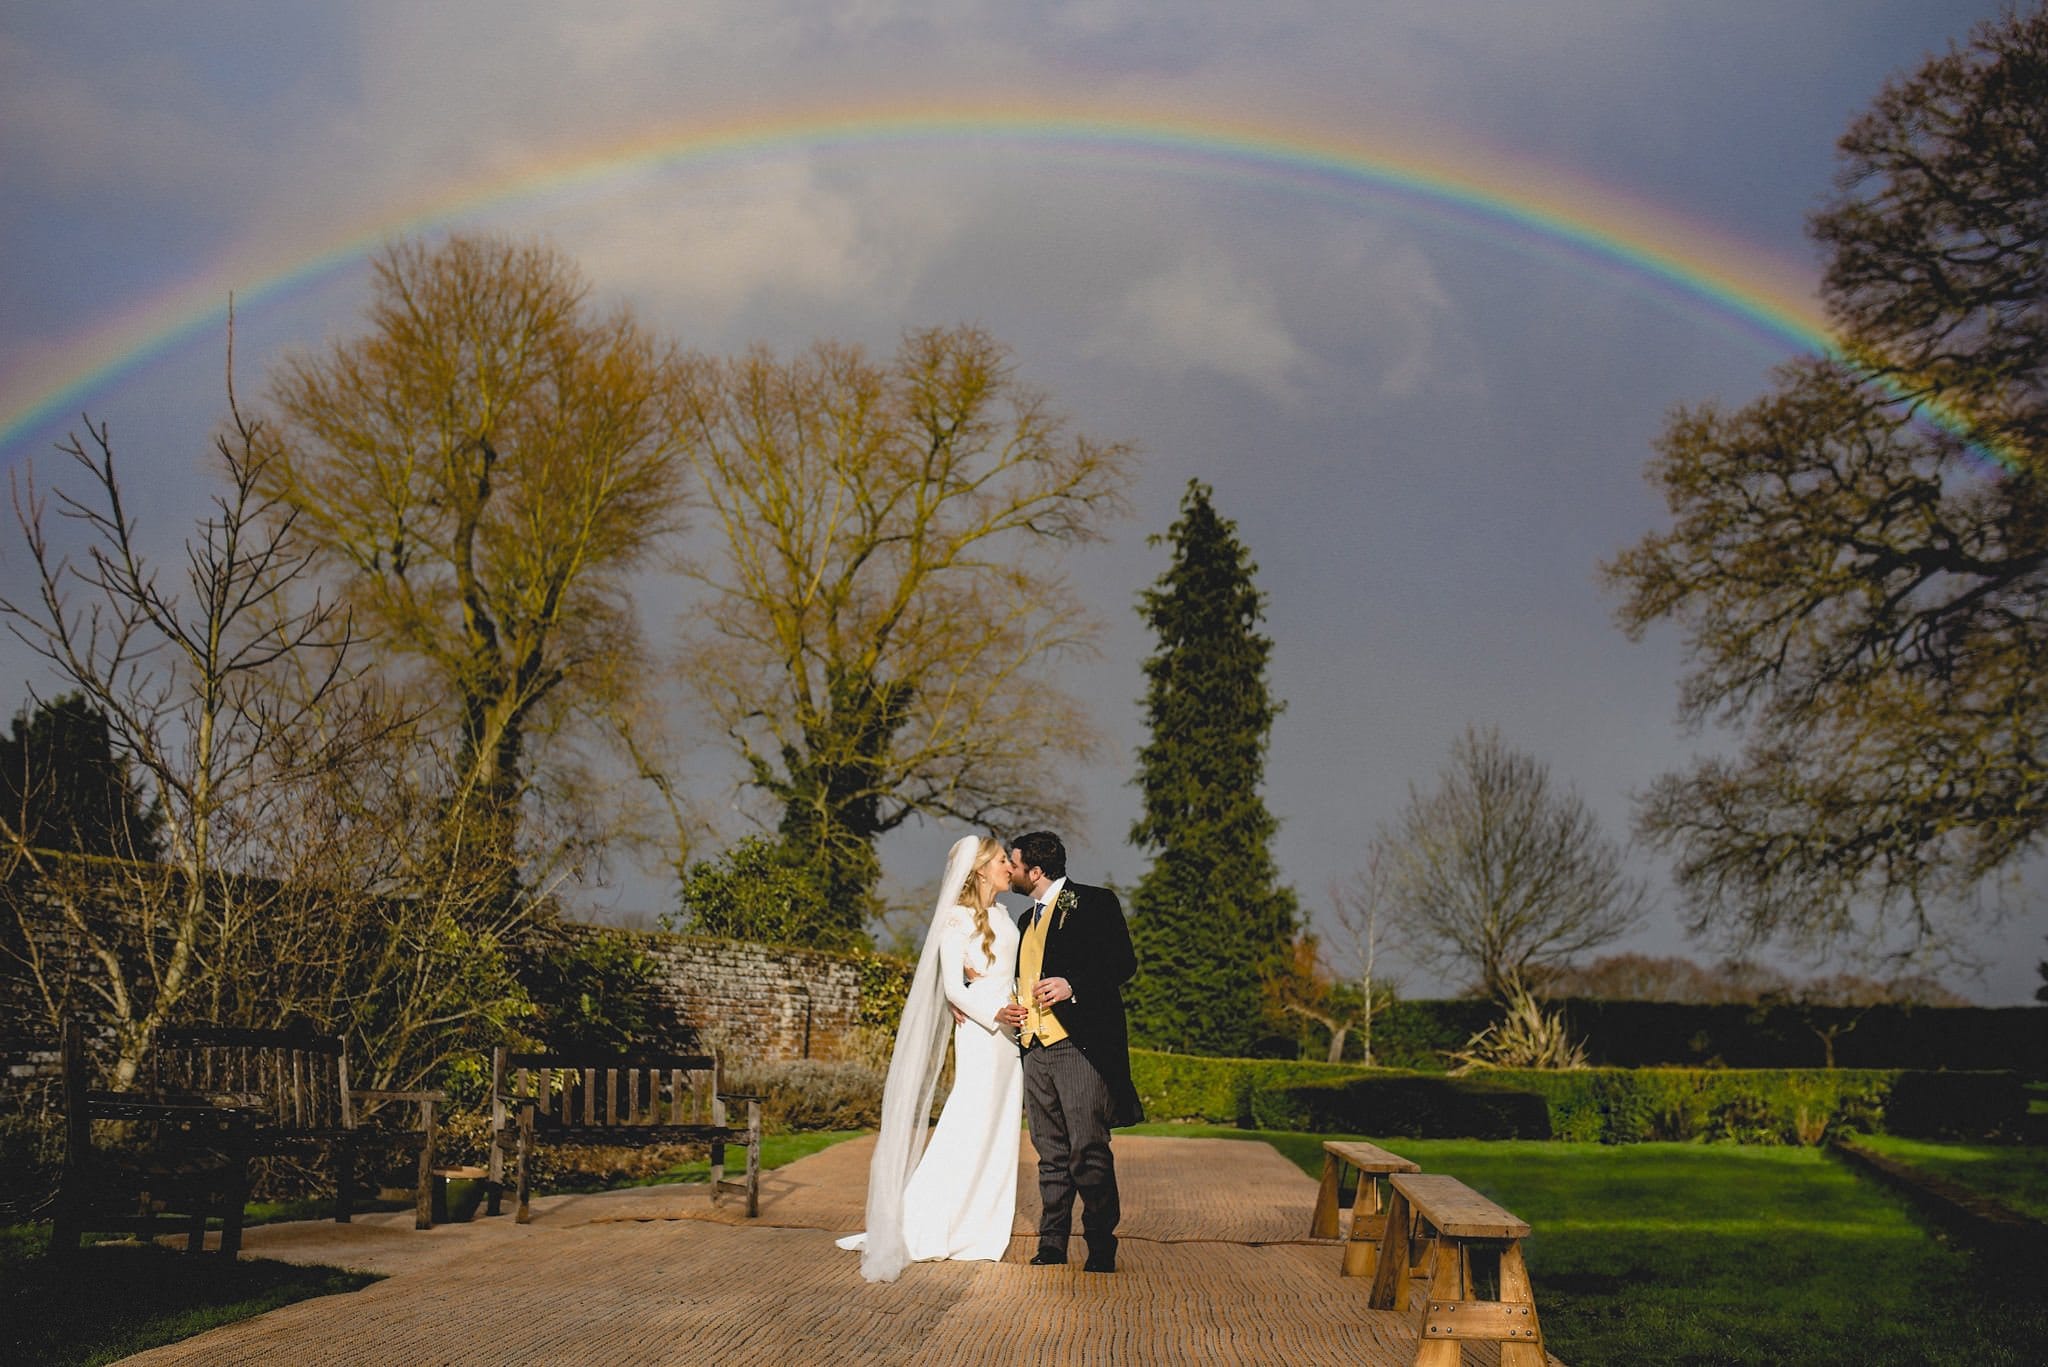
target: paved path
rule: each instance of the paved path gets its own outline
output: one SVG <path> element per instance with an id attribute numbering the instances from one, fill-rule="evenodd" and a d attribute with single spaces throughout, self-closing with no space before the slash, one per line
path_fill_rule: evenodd
<path id="1" fill-rule="evenodd" d="M 868 1285 L 832 1238 L 859 1228 L 870 1140 L 850 1141 L 763 1175 L 760 1219 L 711 1206 L 704 1186 L 652 1188 L 535 1200 L 533 1223 L 519 1227 L 509 1215 L 415 1231 L 409 1213 L 255 1227 L 244 1238 L 247 1255 L 355 1267 L 386 1274 L 385 1280 L 348 1295 L 306 1301 L 126 1360 L 131 1364 L 433 1364 L 632 1363 L 992 1365 L 1002 1360 L 1052 1366 L 1220 1363 L 1395 1367 L 1414 1358 L 1414 1328 L 1407 1316 L 1367 1310 L 1365 1284 L 1339 1276 L 1336 1245 L 1305 1238 L 1317 1184 L 1268 1146 L 1244 1141 L 1123 1136 L 1114 1141 L 1126 1215 L 1118 1274 L 1094 1275 L 1068 1268 L 1028 1267 L 1038 1206 L 1028 1144 L 1020 1167 L 1018 1232 L 1003 1263 L 915 1263 L 893 1284 Z M 1491 1345 L 1468 1345 L 1466 1363 L 1498 1364 Z"/>

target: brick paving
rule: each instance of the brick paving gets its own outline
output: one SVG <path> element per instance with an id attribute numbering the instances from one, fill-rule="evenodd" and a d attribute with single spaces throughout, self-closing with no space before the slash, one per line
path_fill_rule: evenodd
<path id="1" fill-rule="evenodd" d="M 141 1367 L 181 1364 L 694 1364 L 983 1364 L 1022 1357 L 1035 1364 L 1288 1364 L 1292 1367 L 1393 1367 L 1413 1361 L 1416 1333 L 1410 1316 L 1366 1309 L 1366 1284 L 1338 1276 L 1339 1248 L 1305 1236 L 1317 1184 L 1267 1145 L 1239 1141 L 1122 1136 L 1115 1143 L 1125 1216 L 1118 1274 L 1098 1276 L 1067 1268 L 1028 1267 L 1038 1206 L 1028 1143 L 1020 1165 L 1018 1230 L 1003 1263 L 915 1263 L 894 1284 L 868 1285 L 833 1238 L 860 1228 L 870 1140 L 850 1141 L 763 1175 L 760 1218 L 712 1206 L 704 1186 L 676 1186 L 536 1199 L 532 1224 L 516 1226 L 510 1214 L 416 1232 L 409 1213 L 360 1216 L 349 1226 L 313 1221 L 249 1229 L 244 1254 L 382 1272 L 387 1279 L 348 1295 L 305 1301 L 126 1360 Z M 1469 1344 L 1467 1364 L 1498 1364 L 1493 1345 Z"/>

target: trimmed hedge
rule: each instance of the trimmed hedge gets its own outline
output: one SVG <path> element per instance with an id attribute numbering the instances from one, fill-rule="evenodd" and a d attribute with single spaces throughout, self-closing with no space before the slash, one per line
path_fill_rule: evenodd
<path id="1" fill-rule="evenodd" d="M 1554 1129 L 1542 1094 L 1480 1077 L 1452 1077 L 1411 1072 L 1377 1071 L 1349 1079 L 1320 1081 L 1260 1091 L 1251 1099 L 1256 1128 L 1321 1133 L 1360 1133 L 1418 1138 L 1552 1139 Z"/>
<path id="2" fill-rule="evenodd" d="M 1715 1140 L 1767 1144 L 1817 1144 L 1837 1133 L 1856 1130 L 1924 1137 L 2016 1136 L 2025 1121 L 2026 1092 L 2014 1073 L 1890 1070 L 1607 1068 L 1556 1071 L 1492 1070 L 1456 1078 L 1401 1070 L 1253 1059 L 1221 1059 L 1132 1051 L 1133 1076 L 1151 1119 L 1189 1119 L 1254 1128 L 1432 1138 L 1547 1138 L 1614 1143 L 1654 1140 Z"/>
<path id="3" fill-rule="evenodd" d="M 1296 1083 L 1354 1078 L 1362 1072 L 1358 1066 L 1293 1060 L 1218 1058 L 1135 1049 L 1130 1052 L 1133 1081 L 1151 1121 L 1183 1120 L 1255 1128 L 1254 1095 Z"/>
<path id="4" fill-rule="evenodd" d="M 1822 1034 L 1833 1031 L 1835 1062 L 1843 1068 L 2011 1070 L 2036 1078 L 2048 1073 L 2048 1007 L 1823 1007 L 1792 1005 L 1718 1005 L 1569 999 L 1545 1004 L 1563 1009 L 1571 1038 L 1584 1043 L 1595 1066 L 1642 1067 L 1820 1068 L 1828 1058 Z M 1500 1007 L 1481 999 L 1398 1001 L 1372 1023 L 1374 1061 L 1384 1067 L 1442 1071 L 1446 1056 L 1500 1016 Z"/>

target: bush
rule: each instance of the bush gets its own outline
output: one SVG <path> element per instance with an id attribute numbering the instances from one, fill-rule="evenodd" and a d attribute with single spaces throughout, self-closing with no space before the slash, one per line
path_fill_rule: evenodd
<path id="1" fill-rule="evenodd" d="M 1410 1070 L 1366 1069 L 1356 1065 L 1213 1058 L 1132 1050 L 1133 1077 L 1150 1118 L 1287 1130 L 1423 1137 L 1545 1137 L 1586 1142 L 1701 1141 L 1812 1145 L 1849 1130 L 1916 1136 L 2017 1137 L 2026 1118 L 2026 1092 L 2016 1074 L 1854 1069 L 1595 1068 L 1578 1070 L 1493 1069 L 1459 1078 Z"/>
<path id="2" fill-rule="evenodd" d="M 1409 1072 L 1376 1071 L 1362 1076 L 1299 1084 L 1261 1091 L 1253 1097 L 1253 1114 L 1259 1128 L 1316 1132 L 1365 1133 L 1418 1138 L 1545 1139 L 1553 1137 L 1549 1114 L 1543 1096 L 1495 1081 L 1497 1074 L 1453 1078 Z"/>
<path id="3" fill-rule="evenodd" d="M 653 1033 L 654 963 L 626 932 L 579 927 L 575 933 L 539 937 L 518 973 L 530 996 L 535 1014 L 527 1029 L 550 1048 L 627 1049 L 646 1044 Z"/>
<path id="4" fill-rule="evenodd" d="M 763 1095 L 763 1129 L 774 1132 L 830 1131 L 876 1128 L 879 1123 L 885 1075 L 860 1063 L 811 1060 L 736 1066 L 726 1071 L 723 1083 L 727 1091 Z M 744 1123 L 744 1112 L 729 1116 L 730 1123 Z"/>
<path id="5" fill-rule="evenodd" d="M 1855 1130 L 1971 1138 L 2016 1134 L 2024 1114 L 2024 1095 L 2017 1077 L 2003 1073 L 1925 1073 L 1888 1070 L 1653 1069 L 1497 1070 L 1461 1078 L 1383 1072 L 1284 1088 L 1254 1097 L 1253 1110 L 1265 1127 L 1414 1137 L 1545 1138 L 1584 1142 L 1703 1141 L 1815 1145 L 1834 1135 Z"/>
<path id="6" fill-rule="evenodd" d="M 2036 1078 L 2048 1073 L 2048 1007 L 1823 1006 L 1788 1003 L 1760 1005 L 1606 1001 L 1570 997 L 1545 1003 L 1563 1009 L 1570 1036 L 1583 1042 L 1594 1066 L 1653 1067 L 1816 1068 L 1826 1063 L 1823 1034 L 1833 1033 L 1836 1062 L 1845 1068 L 2011 1070 Z M 1485 999 L 1400 1000 L 1373 1021 L 1374 1061 L 1388 1067 L 1441 1072 L 1446 1056 L 1501 1015 L 1501 1008 Z"/>
<path id="7" fill-rule="evenodd" d="M 2013 1073 L 1915 1072 L 1899 1073 L 1885 1111 L 1883 1132 L 1905 1137 L 1973 1139 L 1989 1137 L 2021 1138 L 2028 1110 L 2028 1091 Z"/>
<path id="8" fill-rule="evenodd" d="M 1356 1077 L 1362 1069 L 1355 1065 L 1282 1060 L 1216 1058 L 1133 1049 L 1130 1054 L 1134 1082 L 1149 1118 L 1156 1121 L 1193 1120 L 1255 1128 L 1254 1098 L 1258 1093 L 1296 1083 Z"/>

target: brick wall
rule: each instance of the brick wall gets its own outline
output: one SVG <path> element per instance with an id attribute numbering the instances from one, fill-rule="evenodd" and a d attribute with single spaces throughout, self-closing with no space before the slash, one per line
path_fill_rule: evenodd
<path id="1" fill-rule="evenodd" d="M 667 1045 L 678 1048 L 713 1047 L 730 1060 L 747 1063 L 841 1057 L 845 1037 L 855 1024 L 862 980 L 859 960 L 825 952 L 572 924 L 560 928 L 568 936 L 602 933 L 626 936 L 656 963 L 655 1012 Z M 86 1017 L 91 1030 L 93 966 L 32 888 L 10 887 L 0 946 L 0 1086 L 58 1074 L 56 1030 L 23 961 L 37 956 L 47 977 L 65 986 L 66 1012 Z M 37 952 L 31 957 L 22 930 L 26 920 Z M 26 903 L 30 914 L 18 920 L 14 911 Z"/>
<path id="2" fill-rule="evenodd" d="M 566 934 L 624 934 L 656 964 L 656 1013 L 677 1046 L 707 1045 L 736 1060 L 754 1062 L 840 1057 L 843 1041 L 856 1022 L 862 973 L 856 959 L 818 951 L 598 927 L 564 926 Z"/>

